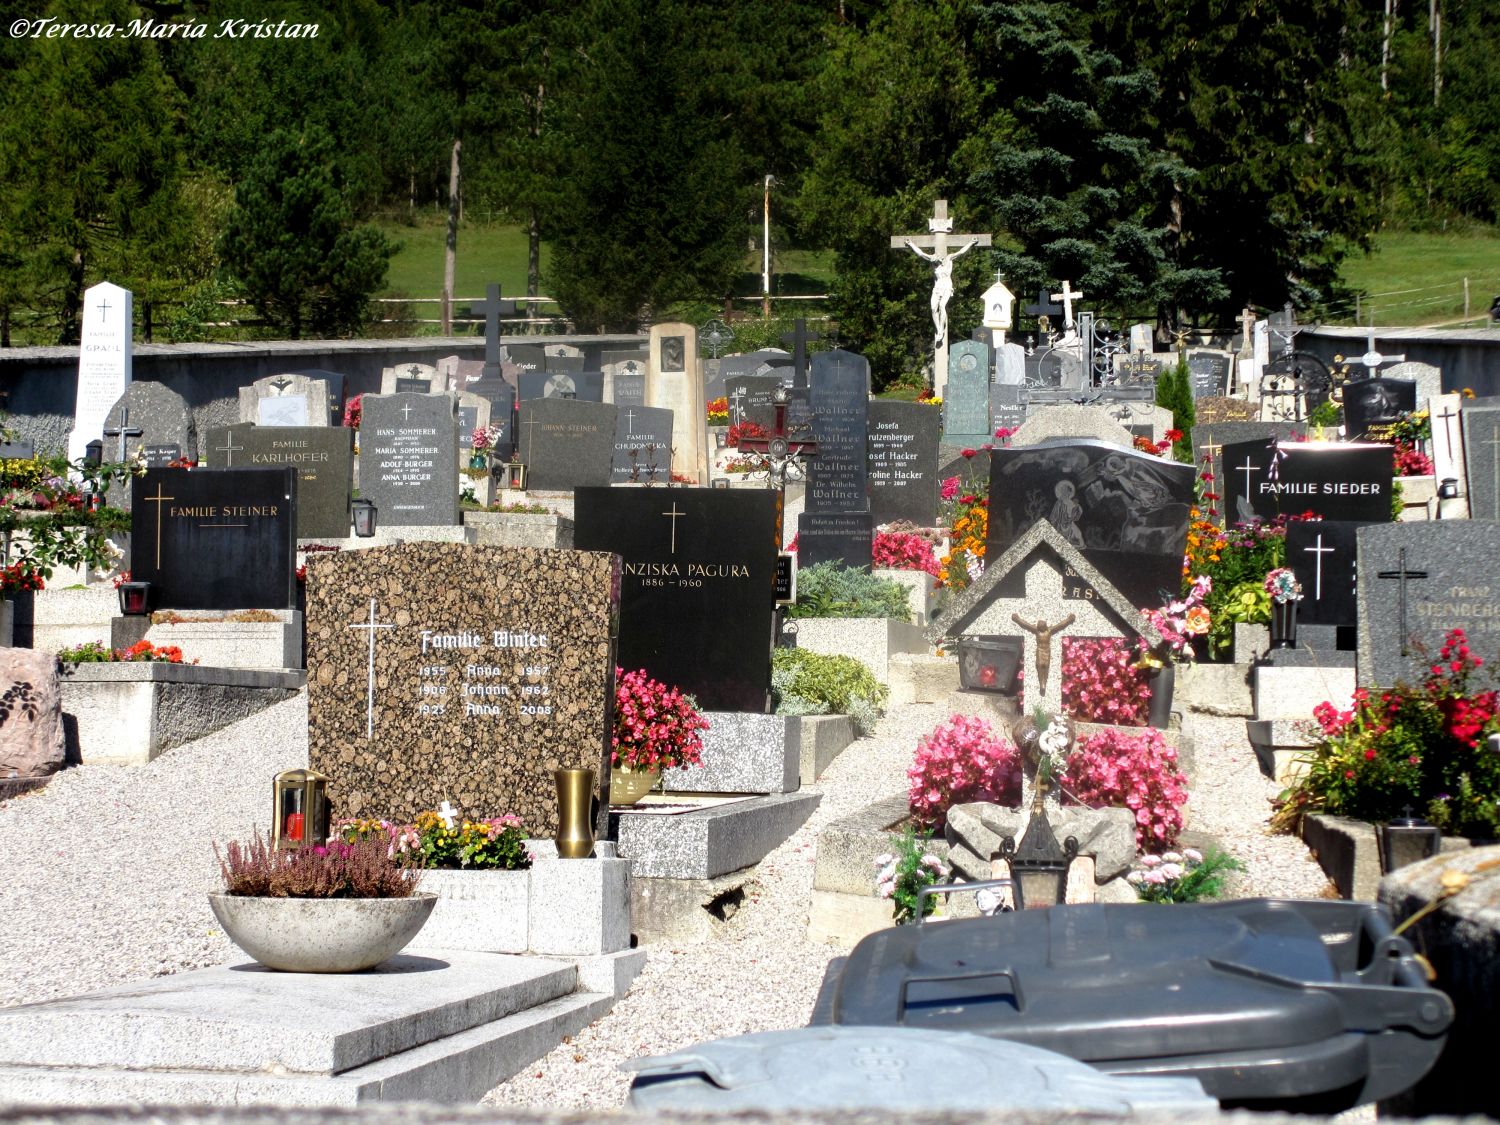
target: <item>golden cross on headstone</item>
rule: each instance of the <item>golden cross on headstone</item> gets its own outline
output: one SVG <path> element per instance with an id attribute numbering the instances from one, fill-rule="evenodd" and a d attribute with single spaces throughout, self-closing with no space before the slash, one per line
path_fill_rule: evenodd
<path id="1" fill-rule="evenodd" d="M 676 519 L 687 514 L 677 510 L 677 506 L 674 499 L 671 509 L 660 514 L 671 518 L 671 538 L 670 553 L 675 554 L 676 532 Z"/>
<path id="2" fill-rule="evenodd" d="M 162 515 L 161 504 L 176 498 L 162 495 L 163 483 L 159 479 L 157 495 L 153 497 L 144 497 L 145 502 L 157 503 L 155 546 L 155 566 L 160 569 L 160 546 Z"/>

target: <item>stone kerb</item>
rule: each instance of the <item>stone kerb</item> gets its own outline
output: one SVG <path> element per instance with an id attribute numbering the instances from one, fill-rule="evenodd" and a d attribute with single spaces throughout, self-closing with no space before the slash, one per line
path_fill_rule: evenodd
<path id="1" fill-rule="evenodd" d="M 921 628 L 907 621 L 885 618 L 799 618 L 795 620 L 797 648 L 824 655 L 847 655 L 867 666 L 880 684 L 889 685 L 891 681 L 890 662 L 893 656 L 904 653 L 925 654 L 930 650 Z"/>
<path id="2" fill-rule="evenodd" d="M 574 520 L 557 514 L 492 512 L 488 511 L 465 511 L 463 515 L 463 524 L 472 536 L 472 541 L 479 545 L 572 549 L 574 541 Z"/>
<path id="3" fill-rule="evenodd" d="M 219 620 L 192 620 L 153 622 L 146 632 L 145 639 L 158 646 L 175 646 L 181 649 L 185 661 L 211 667 L 258 669 L 297 669 L 303 666 L 302 646 L 303 632 L 302 614 L 296 610 L 267 611 L 279 619 L 272 621 L 235 621 L 230 614 Z"/>
<path id="4" fill-rule="evenodd" d="M 663 773 L 663 787 L 667 792 L 718 794 L 789 794 L 818 778 L 830 763 L 854 740 L 853 721 L 842 715 L 801 716 L 767 715 L 733 712 L 704 712 L 709 728 L 703 736 L 702 766 L 671 769 Z"/>

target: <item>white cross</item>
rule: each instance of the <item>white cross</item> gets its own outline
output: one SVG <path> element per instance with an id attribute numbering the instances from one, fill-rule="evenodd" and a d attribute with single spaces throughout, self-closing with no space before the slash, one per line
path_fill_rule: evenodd
<path id="1" fill-rule="evenodd" d="M 625 415 L 625 419 L 627 422 L 627 436 L 633 436 L 633 419 L 634 415 L 633 410 L 628 409 Z"/>
<path id="2" fill-rule="evenodd" d="M 934 266 L 934 283 L 930 303 L 934 327 L 934 363 L 933 374 L 935 389 L 945 383 L 947 375 L 948 317 L 947 308 L 954 291 L 953 264 L 956 258 L 977 246 L 986 248 L 992 244 L 992 236 L 988 234 L 953 233 L 953 221 L 947 213 L 947 200 L 935 200 L 933 216 L 928 220 L 928 233 L 924 235 L 891 235 L 891 248 L 910 250 Z"/>
<path id="3" fill-rule="evenodd" d="M 1249 354 L 1253 348 L 1253 333 L 1256 320 L 1256 316 L 1253 310 L 1247 306 L 1243 310 L 1238 320 L 1242 328 L 1243 339 L 1241 354 Z"/>
<path id="4" fill-rule="evenodd" d="M 243 451 L 244 447 L 233 444 L 233 435 L 230 433 L 226 433 L 226 445 L 222 447 L 216 447 L 216 451 L 221 452 L 225 454 L 225 467 L 232 467 L 232 454 L 236 451 Z"/>
<path id="5" fill-rule="evenodd" d="M 445 824 L 445 827 L 451 830 L 454 826 L 458 811 L 453 807 L 449 801 L 445 798 L 439 807 L 438 814 Z"/>
<path id="6" fill-rule="evenodd" d="M 1235 470 L 1246 474 L 1245 485 L 1245 499 L 1248 504 L 1251 500 L 1250 492 L 1251 474 L 1260 471 L 1260 466 L 1254 466 L 1247 455 L 1245 464 Z"/>
<path id="7" fill-rule="evenodd" d="M 373 699 L 375 687 L 375 664 L 376 630 L 394 628 L 394 623 L 376 623 L 376 599 L 371 597 L 368 624 L 349 625 L 350 630 L 368 630 L 368 672 L 367 695 L 367 739 L 373 739 Z"/>
<path id="8" fill-rule="evenodd" d="M 1376 350 L 1373 327 L 1370 327 L 1368 335 L 1368 351 L 1361 357 L 1361 361 L 1368 370 L 1369 377 L 1374 377 L 1379 366 L 1383 363 L 1403 362 L 1406 358 L 1405 354 L 1390 356 L 1383 355 Z"/>
<path id="9" fill-rule="evenodd" d="M 1321 532 L 1316 537 L 1315 546 L 1304 548 L 1304 553 L 1315 553 L 1315 590 L 1314 601 L 1321 601 L 1321 553 L 1334 553 L 1334 549 L 1323 547 Z"/>
<path id="10" fill-rule="evenodd" d="M 409 422 L 410 413 L 412 409 L 412 405 L 409 402 L 404 405 L 403 410 L 404 419 Z"/>
<path id="11" fill-rule="evenodd" d="M 738 426 L 742 420 L 742 408 L 741 404 L 746 396 L 744 389 L 741 387 L 736 389 L 735 393 L 730 396 L 730 401 L 733 407 L 733 423 Z"/>
<path id="12" fill-rule="evenodd" d="M 1082 291 L 1072 291 L 1070 281 L 1065 279 L 1061 292 L 1048 295 L 1052 301 L 1059 301 L 1063 304 L 1065 329 L 1072 329 L 1074 325 L 1074 319 L 1072 309 L 1072 305 L 1075 300 L 1081 300 L 1084 295 Z"/>

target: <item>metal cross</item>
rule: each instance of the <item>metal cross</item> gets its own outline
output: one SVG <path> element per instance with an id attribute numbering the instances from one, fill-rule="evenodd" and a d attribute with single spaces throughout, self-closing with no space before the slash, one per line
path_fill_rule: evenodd
<path id="1" fill-rule="evenodd" d="M 1408 570 L 1406 564 L 1406 548 L 1398 548 L 1398 570 L 1377 572 L 1377 578 L 1399 580 L 1398 610 L 1401 639 L 1401 654 L 1404 658 L 1409 655 L 1409 645 L 1407 625 L 1407 579 L 1412 578 L 1426 578 L 1429 574 L 1425 571 L 1416 571 Z"/>
<path id="2" fill-rule="evenodd" d="M 734 331 L 716 318 L 710 320 L 699 328 L 699 339 L 707 344 L 710 348 L 712 358 L 717 359 L 722 348 L 734 340 Z"/>
<path id="3" fill-rule="evenodd" d="M 1369 378 L 1376 377 L 1378 367 L 1383 363 L 1403 362 L 1406 358 L 1405 354 L 1389 356 L 1383 355 L 1376 350 L 1374 328 L 1370 327 L 1368 334 L 1368 350 L 1361 358 L 1361 362 L 1367 369 Z"/>
<path id="4" fill-rule="evenodd" d="M 808 331 L 805 318 L 797 318 L 794 322 L 794 331 L 781 336 L 781 341 L 792 346 L 794 376 L 793 386 L 805 389 L 808 385 L 808 344 L 823 338 L 820 334 Z"/>
<path id="5" fill-rule="evenodd" d="M 734 425 L 738 425 L 742 420 L 742 411 L 741 402 L 747 397 L 743 387 L 738 387 L 733 395 L 728 396 L 732 407 L 732 421 Z"/>
<path id="6" fill-rule="evenodd" d="M 1304 548 L 1304 553 L 1315 553 L 1315 588 L 1314 601 L 1321 601 L 1321 572 L 1322 568 L 1321 553 L 1335 553 L 1335 549 L 1323 547 L 1321 532 L 1316 537 L 1315 546 Z"/>
<path id="7" fill-rule="evenodd" d="M 394 623 L 377 623 L 376 616 L 377 599 L 370 598 L 369 622 L 365 624 L 348 625 L 348 629 L 368 631 L 367 715 L 367 739 L 373 739 L 373 699 L 375 687 L 375 666 L 376 630 L 395 628 Z"/>
<path id="8" fill-rule="evenodd" d="M 155 546 L 155 568 L 160 569 L 160 546 L 162 515 L 161 504 L 176 498 L 162 495 L 163 482 L 158 481 L 158 491 L 156 496 L 142 498 L 147 502 L 157 503 Z"/>
<path id="9" fill-rule="evenodd" d="M 1071 291 L 1070 281 L 1065 279 L 1061 292 L 1050 294 L 1050 300 L 1055 301 L 1061 301 L 1064 314 L 1064 326 L 1066 330 L 1074 327 L 1074 318 L 1072 308 L 1074 300 L 1081 300 L 1084 295 L 1082 291 Z"/>
<path id="10" fill-rule="evenodd" d="M 215 452 L 220 452 L 225 454 L 225 467 L 232 467 L 232 452 L 243 451 L 244 447 L 239 446 L 233 443 L 233 436 L 232 432 L 226 432 L 226 445 L 222 447 L 215 447 Z"/>
<path id="11" fill-rule="evenodd" d="M 670 517 L 671 521 L 671 540 L 670 553 L 675 554 L 676 532 L 676 519 L 687 514 L 679 511 L 674 500 L 670 511 L 663 512 L 662 515 Z"/>
<path id="12" fill-rule="evenodd" d="M 1054 316 L 1064 311 L 1062 306 L 1054 304 L 1046 289 L 1039 290 L 1037 304 L 1026 306 L 1023 311 L 1028 315 L 1037 318 Z"/>
<path id="13" fill-rule="evenodd" d="M 1444 412 L 1436 417 L 1443 420 L 1443 430 L 1445 441 L 1445 458 L 1454 459 L 1453 444 L 1452 422 L 1461 416 L 1453 410 L 1450 403 L 1444 403 Z"/>
<path id="14" fill-rule="evenodd" d="M 122 463 L 126 460 L 127 437 L 141 436 L 143 432 L 139 427 L 129 427 L 129 410 L 127 406 L 122 409 L 121 421 L 118 427 L 102 429 L 103 436 L 119 436 L 117 460 Z"/>
<path id="15" fill-rule="evenodd" d="M 1251 502 L 1250 490 L 1251 478 L 1251 474 L 1260 471 L 1261 467 L 1253 465 L 1248 455 L 1247 455 L 1245 463 L 1235 470 L 1245 474 L 1245 499 L 1247 503 Z"/>

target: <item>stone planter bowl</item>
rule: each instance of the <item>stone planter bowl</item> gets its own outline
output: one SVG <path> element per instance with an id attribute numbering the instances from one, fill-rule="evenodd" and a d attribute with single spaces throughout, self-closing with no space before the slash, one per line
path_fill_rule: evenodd
<path id="1" fill-rule="evenodd" d="M 346 973 L 367 969 L 395 955 L 417 935 L 432 912 L 438 896 L 423 892 L 407 898 L 369 899 L 307 899 L 237 896 L 211 892 L 208 896 L 212 911 L 230 939 L 243 951 L 268 968 L 281 971 L 311 973 Z"/>

